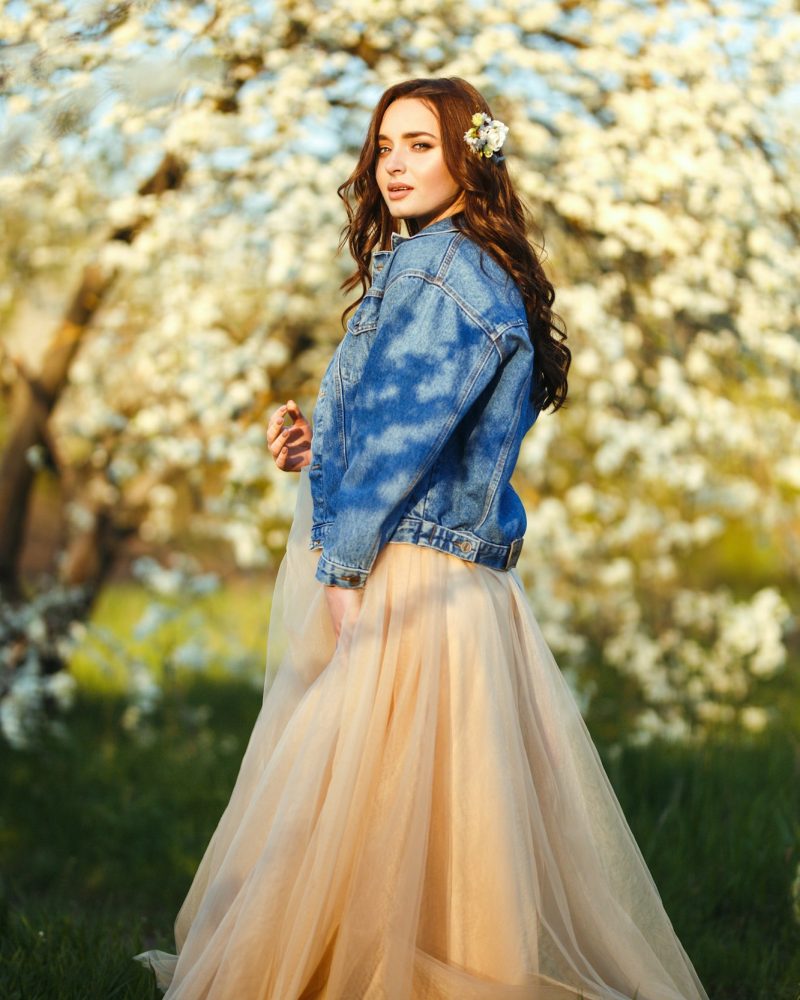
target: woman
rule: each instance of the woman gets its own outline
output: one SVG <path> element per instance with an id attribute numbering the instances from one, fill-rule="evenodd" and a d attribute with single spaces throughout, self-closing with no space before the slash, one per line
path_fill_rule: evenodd
<path id="1" fill-rule="evenodd" d="M 506 130 L 477 91 L 460 79 L 412 80 L 388 89 L 376 107 L 356 170 L 341 189 L 356 272 L 344 286 L 364 291 L 321 383 L 311 427 L 292 399 L 269 420 L 269 443 L 279 469 L 300 472 L 296 514 L 275 587 L 267 664 L 275 667 L 233 793 L 175 923 L 179 956 L 144 953 L 173 1000 L 289 1000 L 377 998 L 433 1000 L 695 999 L 707 997 L 677 938 L 566 685 L 542 638 L 514 567 L 523 541 L 526 513 L 509 482 L 523 437 L 541 409 L 565 401 L 569 354 L 550 309 L 555 296 L 525 235 L 525 217 L 501 155 Z"/>

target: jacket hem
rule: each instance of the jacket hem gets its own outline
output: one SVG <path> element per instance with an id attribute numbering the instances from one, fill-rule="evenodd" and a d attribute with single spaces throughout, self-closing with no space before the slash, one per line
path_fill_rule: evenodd
<path id="1" fill-rule="evenodd" d="M 451 528 L 418 517 L 404 516 L 386 542 L 403 542 L 422 545 L 441 550 L 464 560 L 505 571 L 516 566 L 524 541 L 524 536 L 513 539 L 510 543 L 501 545 L 485 541 L 468 532 Z M 362 586 L 360 582 L 338 582 L 348 577 L 366 580 L 369 570 L 356 567 L 341 567 L 321 555 L 317 570 L 317 579 L 343 586 Z M 312 526 L 310 548 L 322 548 L 328 529 L 332 521 Z"/>
<path id="2" fill-rule="evenodd" d="M 321 554 L 315 572 L 315 577 L 320 583 L 350 589 L 356 589 L 364 586 L 368 576 L 368 572 L 358 568 L 344 567 L 332 562 Z"/>

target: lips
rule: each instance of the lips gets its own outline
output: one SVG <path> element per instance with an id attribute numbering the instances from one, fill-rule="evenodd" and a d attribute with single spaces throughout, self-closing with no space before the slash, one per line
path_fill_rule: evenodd
<path id="1" fill-rule="evenodd" d="M 389 185 L 387 191 L 389 200 L 394 201 L 400 200 L 409 195 L 414 190 L 413 187 L 396 182 Z"/>

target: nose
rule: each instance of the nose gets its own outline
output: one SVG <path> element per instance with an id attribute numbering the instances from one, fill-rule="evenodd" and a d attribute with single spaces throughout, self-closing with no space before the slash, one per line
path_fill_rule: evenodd
<path id="1" fill-rule="evenodd" d="M 405 166 L 401 150 L 395 148 L 388 152 L 384 160 L 384 166 L 388 173 L 393 174 L 405 171 Z"/>

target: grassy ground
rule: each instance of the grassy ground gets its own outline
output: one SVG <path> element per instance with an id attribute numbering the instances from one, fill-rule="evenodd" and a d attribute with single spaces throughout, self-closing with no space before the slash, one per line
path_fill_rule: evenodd
<path id="1" fill-rule="evenodd" d="M 250 684 L 210 684 L 201 681 L 166 705 L 153 727 L 133 736 L 119 726 L 123 703 L 110 697 L 82 699 L 71 715 L 68 740 L 50 738 L 34 751 L 1 751 L 0 766 L 5 777 L 0 794 L 0 868 L 4 873 L 0 911 L 0 995 L 7 1000 L 156 998 L 149 973 L 131 960 L 130 955 L 151 945 L 170 946 L 172 922 L 203 849 L 230 792 L 261 697 Z M 205 721 L 196 709 L 212 703 L 212 715 Z"/>
<path id="2" fill-rule="evenodd" d="M 50 738 L 34 751 L 0 751 L 3 781 L 0 791 L 0 863 L 5 874 L 0 901 L 0 995 L 8 1000 L 108 1000 L 158 997 L 147 971 L 131 961 L 131 954 L 152 946 L 172 950 L 172 923 L 208 839 L 227 800 L 261 697 L 251 684 L 195 679 L 189 688 L 176 689 L 153 727 L 136 737 L 119 727 L 122 703 L 109 696 L 83 697 L 71 716 L 67 739 Z M 679 935 L 713 1000 L 796 1000 L 800 978 L 800 928 L 792 919 L 790 887 L 800 856 L 800 743 L 787 730 L 744 742 L 712 744 L 698 750 L 655 744 L 605 756 L 607 769 Z M 212 705 L 210 718 L 196 708 Z"/>

